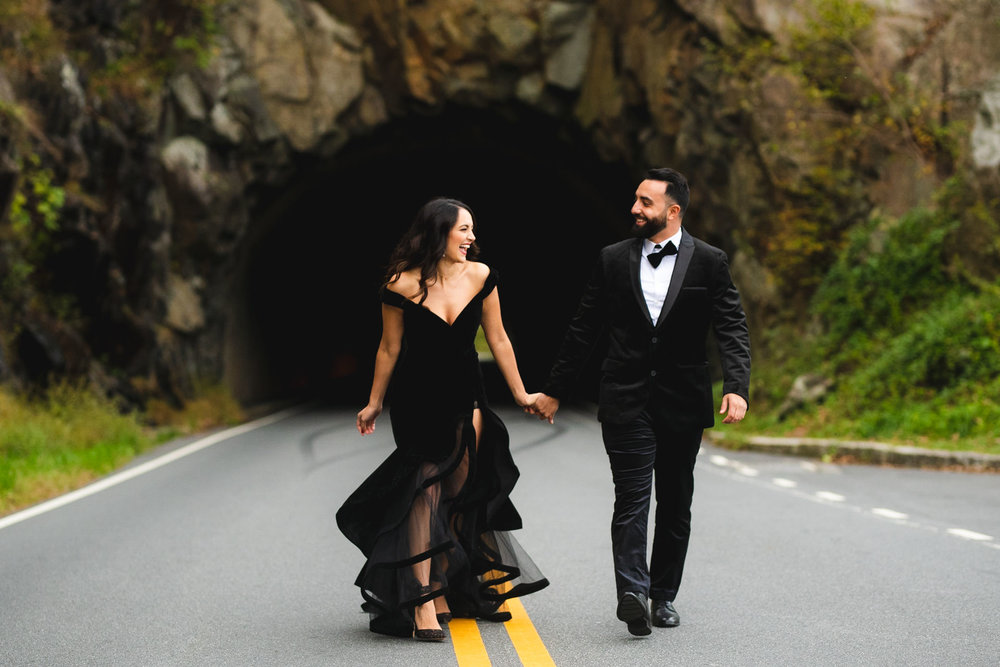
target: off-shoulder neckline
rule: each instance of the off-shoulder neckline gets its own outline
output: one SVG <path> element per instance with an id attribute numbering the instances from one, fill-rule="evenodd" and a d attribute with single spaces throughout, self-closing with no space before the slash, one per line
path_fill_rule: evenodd
<path id="1" fill-rule="evenodd" d="M 383 289 L 395 295 L 401 300 L 416 307 L 420 308 L 433 316 L 449 327 L 453 326 L 476 300 L 485 295 L 483 294 L 495 279 L 495 270 L 490 267 L 482 286 L 465 305 L 458 313 L 453 321 L 449 322 L 443 317 L 423 304 L 418 303 L 402 294 L 391 289 L 387 286 Z"/>

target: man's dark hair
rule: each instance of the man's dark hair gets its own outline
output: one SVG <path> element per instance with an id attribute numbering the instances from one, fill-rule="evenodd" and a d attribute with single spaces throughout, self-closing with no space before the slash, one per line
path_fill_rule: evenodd
<path id="1" fill-rule="evenodd" d="M 680 206 L 682 218 L 685 213 L 688 206 L 690 195 L 688 183 L 684 175 L 670 168 L 655 168 L 647 171 L 645 179 L 663 181 L 667 183 L 666 194 L 669 197 Z"/>

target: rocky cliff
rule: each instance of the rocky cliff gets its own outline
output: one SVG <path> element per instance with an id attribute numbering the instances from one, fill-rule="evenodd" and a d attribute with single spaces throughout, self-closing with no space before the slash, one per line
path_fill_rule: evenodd
<path id="1" fill-rule="evenodd" d="M 370 327 L 354 337 L 352 317 L 288 322 L 304 331 L 301 338 L 279 333 L 277 305 L 261 316 L 263 293 L 292 311 L 330 308 L 339 292 L 370 288 L 371 280 L 353 281 L 351 272 L 307 273 L 306 285 L 281 278 L 296 269 L 293 258 L 271 280 L 261 253 L 290 244 L 285 256 L 321 264 L 309 246 L 352 246 L 331 264 L 378 265 L 391 238 L 376 238 L 367 224 L 412 213 L 418 192 L 396 208 L 389 202 L 404 182 L 426 177 L 423 167 L 397 171 L 412 151 L 463 156 L 456 179 L 500 154 L 511 164 L 481 185 L 515 201 L 533 186 L 519 180 L 519 166 L 551 184 L 531 196 L 557 200 L 533 226 L 509 232 L 527 238 L 565 236 L 567 198 L 626 212 L 634 180 L 650 165 L 672 165 L 689 174 L 697 234 L 725 248 L 755 323 L 801 310 L 848 228 L 879 210 L 894 215 L 928 202 L 937 188 L 956 173 L 968 174 L 980 192 L 996 192 L 1000 162 L 1000 8 L 994 0 L 711 0 L 420 0 L 278 0 L 151 2 L 140 13 L 133 3 L 90 0 L 40 3 L 6 0 L 0 18 L 0 203 L 2 207 L 0 376 L 9 381 L 40 382 L 52 374 L 87 375 L 95 383 L 139 400 L 151 394 L 185 395 L 195 378 L 226 379 L 240 397 L 250 400 L 267 395 L 304 381 L 278 367 L 308 368 L 318 357 L 326 375 L 351 376 L 374 344 Z M 263 369 L 258 362 L 274 344 L 304 349 Z M 352 212 L 332 232 L 317 209 L 344 205 Z M 995 246 L 968 260 L 989 274 Z M 613 233 L 582 227 L 576 233 L 604 242 Z M 526 199 L 511 215 L 529 215 L 534 203 Z M 526 267 L 511 263 L 505 273 L 515 281 Z M 302 216 L 317 218 L 312 227 L 295 226 Z M 611 189 L 607 169 L 623 177 Z M 342 191 L 323 190 L 334 179 Z"/>

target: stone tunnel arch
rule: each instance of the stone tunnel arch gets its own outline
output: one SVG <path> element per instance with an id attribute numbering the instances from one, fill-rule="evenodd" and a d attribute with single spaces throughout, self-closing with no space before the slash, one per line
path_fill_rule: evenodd
<path id="1" fill-rule="evenodd" d="M 500 270 L 505 325 L 514 343 L 526 384 L 539 388 L 600 247 L 626 235 L 636 172 L 625 164 L 604 162 L 578 128 L 531 110 L 511 107 L 497 112 L 454 107 L 436 115 L 415 115 L 390 122 L 367 136 L 349 142 L 329 160 L 299 164 L 287 187 L 258 198 L 268 204 L 252 213 L 250 230 L 240 249 L 232 283 L 226 342 L 225 376 L 233 392 L 244 404 L 279 398 L 311 396 L 356 404 L 366 398 L 380 327 L 377 292 L 390 251 L 422 202 L 439 194 L 467 201 L 476 214 L 481 260 Z M 509 394 L 498 386 L 494 400 L 506 400 Z M 499 375 L 487 370 L 487 380 L 500 384 Z"/>

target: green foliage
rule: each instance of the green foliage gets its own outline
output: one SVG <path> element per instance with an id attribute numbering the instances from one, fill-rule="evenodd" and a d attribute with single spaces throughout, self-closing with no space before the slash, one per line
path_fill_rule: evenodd
<path id="1" fill-rule="evenodd" d="M 858 0 L 819 0 L 813 4 L 804 26 L 791 32 L 792 47 L 788 63 L 800 76 L 811 96 L 828 102 L 831 108 L 844 114 L 841 119 L 832 123 L 831 131 L 819 134 L 817 140 L 829 148 L 842 147 L 840 154 L 854 161 L 854 152 L 865 152 L 874 142 L 892 150 L 909 150 L 931 159 L 939 158 L 951 159 L 957 150 L 959 129 L 942 126 L 946 101 L 931 101 L 903 72 L 889 73 L 876 63 L 871 48 L 870 30 L 874 22 L 875 10 L 871 3 Z"/>
<path id="2" fill-rule="evenodd" d="M 25 187 L 15 194 L 11 208 L 11 222 L 15 232 L 31 241 L 40 238 L 47 239 L 49 233 L 59 229 L 59 214 L 65 202 L 65 190 L 53 184 L 52 170 L 42 167 L 38 155 L 32 154 L 27 161 L 27 169 L 22 161 L 21 167 Z"/>
<path id="3" fill-rule="evenodd" d="M 764 216 L 746 235 L 784 293 L 796 300 L 813 292 L 838 251 L 844 231 L 867 216 L 866 188 L 857 166 L 859 155 L 881 121 L 864 109 L 880 99 L 877 88 L 864 73 L 861 60 L 874 14 L 869 5 L 857 0 L 817 0 L 799 27 L 791 28 L 787 46 L 758 35 L 749 35 L 738 44 L 725 46 L 705 41 L 706 67 L 724 73 L 743 113 L 760 114 L 766 95 L 761 82 L 790 76 L 798 93 L 789 97 L 790 108 L 769 110 L 773 118 L 785 113 L 788 137 L 772 136 L 773 143 L 764 148 L 777 157 L 789 149 L 785 141 L 804 142 L 811 159 L 795 168 L 769 174 L 776 189 L 769 215 Z M 815 125 L 816 131 L 803 131 L 804 127 Z M 793 152 L 803 153 L 799 145 Z"/>
<path id="4" fill-rule="evenodd" d="M 943 391 L 926 400 L 912 401 L 899 401 L 879 410 L 865 410 L 859 413 L 853 425 L 859 437 L 892 439 L 902 436 L 911 441 L 944 449 L 974 449 L 1000 454 L 1000 440 L 996 432 L 996 424 L 1000 423 L 1000 405 L 996 398 L 1000 393 L 1000 379 L 994 378 L 978 387 L 966 386 L 960 389 Z"/>
<path id="5" fill-rule="evenodd" d="M 843 234 L 862 217 L 867 204 L 862 185 L 852 170 L 836 166 L 837 157 L 831 150 L 828 163 L 815 166 L 796 183 L 787 185 L 784 192 L 785 203 L 774 212 L 766 239 L 766 261 L 781 288 L 798 296 L 812 293 L 820 282 L 826 269 L 831 264 L 842 241 Z"/>
<path id="6" fill-rule="evenodd" d="M 973 179 L 970 174 L 960 171 L 946 181 L 935 197 L 940 209 L 948 211 L 958 222 L 958 229 L 948 243 L 948 251 L 955 259 L 956 269 L 964 279 L 982 288 L 1000 278 L 1000 225 L 997 214 L 1000 209 L 1000 191 L 989 192 L 987 187 Z M 993 187 L 1000 190 L 1000 184 Z"/>
<path id="7" fill-rule="evenodd" d="M 161 399 L 152 399 L 147 402 L 145 417 L 151 424 L 164 427 L 173 435 L 196 433 L 220 425 L 233 425 L 245 420 L 245 413 L 226 387 L 216 382 L 200 380 L 194 382 L 194 396 L 185 401 L 184 405 L 178 409 Z"/>
<path id="8" fill-rule="evenodd" d="M 49 18 L 47 4 L 36 0 L 0 0 L 0 60 L 7 66 L 23 67 L 48 59 L 62 48 L 63 36 L 53 25 Z"/>
<path id="9" fill-rule="evenodd" d="M 102 70 L 95 72 L 90 81 L 90 88 L 103 97 L 122 96 L 140 99 L 157 93 L 169 75 L 188 66 L 205 68 L 214 54 L 212 42 L 221 29 L 215 16 L 222 0 L 151 0 L 126 15 L 117 35 L 124 50 L 119 56 L 106 63 Z"/>
<path id="10" fill-rule="evenodd" d="M 23 123 L 24 115 L 24 110 L 18 105 L 0 100 L 0 119 L 9 122 L 15 126 L 19 126 Z M 7 132 L 13 132 L 13 128 L 4 127 Z"/>
<path id="11" fill-rule="evenodd" d="M 943 259 L 944 240 L 957 226 L 955 222 L 929 210 L 914 210 L 898 220 L 890 221 L 878 218 L 856 227 L 848 234 L 846 247 L 823 280 L 813 300 L 813 312 L 821 317 L 828 332 L 826 347 L 834 350 L 857 336 L 866 337 L 881 329 L 898 332 L 912 312 L 919 311 L 952 287 Z"/>
<path id="12" fill-rule="evenodd" d="M 997 202 L 972 186 L 967 176 L 959 175 L 949 180 L 934 197 L 936 207 L 916 209 L 897 219 L 874 218 L 850 231 L 844 246 L 812 299 L 810 312 L 819 330 L 807 336 L 789 326 L 768 332 L 767 344 L 755 367 L 753 424 L 757 433 L 874 440 L 1000 453 L 996 424 L 1000 422 L 1000 273 L 997 263 Z M 820 404 L 803 408 L 783 420 L 778 413 L 796 376 L 815 372 L 835 380 L 835 388 Z M 976 260 L 983 263 L 976 271 L 971 268 Z"/>
<path id="13" fill-rule="evenodd" d="M 773 189 L 770 212 L 758 216 L 745 236 L 794 310 L 809 310 L 805 322 L 775 327 L 757 338 L 764 343 L 756 354 L 750 426 L 758 433 L 864 438 L 1000 452 L 995 426 L 1000 420 L 1000 350 L 997 346 L 1000 281 L 1000 192 L 991 192 L 970 174 L 958 173 L 934 197 L 934 205 L 891 220 L 872 214 L 868 196 L 873 156 L 904 152 L 930 169 L 954 169 L 964 128 L 947 123 L 946 101 L 932 101 L 906 76 L 891 74 L 873 60 L 871 32 L 875 16 L 872 4 L 858 0 L 818 0 L 806 6 L 804 19 L 782 45 L 752 34 L 728 44 L 705 43 L 705 67 L 726 76 L 723 99 L 729 114 L 741 112 L 762 123 L 770 144 L 762 147 Z M 806 373 L 819 373 L 837 383 L 822 404 L 805 407 L 785 418 L 778 416 L 795 378 Z M 790 82 L 786 94 L 769 95 L 763 82 Z M 784 100 L 789 108 L 768 110 L 763 101 Z M 805 158 L 783 169 L 785 155 Z"/>
<path id="14" fill-rule="evenodd" d="M 921 312 L 912 325 L 876 353 L 868 364 L 859 369 L 845 385 L 852 401 L 861 406 L 872 401 L 929 401 L 945 390 L 959 390 L 1000 377 L 1000 293 L 994 292 L 967 295 L 953 292 L 943 299 L 935 299 L 935 306 Z"/>
<path id="15" fill-rule="evenodd" d="M 123 413 L 115 401 L 101 397 L 78 386 L 63 384 L 55 387 L 41 399 L 31 399 L 0 390 L 0 514 L 74 487 L 112 470 L 148 446 L 151 442 L 137 416 Z"/>
<path id="16" fill-rule="evenodd" d="M 180 34 L 173 37 L 172 48 L 175 53 L 186 53 L 193 57 L 198 67 L 203 68 L 207 66 L 213 54 L 210 44 L 211 39 L 221 31 L 215 15 L 219 3 L 215 0 L 203 1 L 190 3 L 192 17 L 188 19 L 187 34 Z"/>
<path id="17" fill-rule="evenodd" d="M 868 195 L 873 155 L 904 152 L 928 163 L 948 164 L 954 159 L 960 128 L 942 126 L 942 102 L 932 102 L 903 75 L 888 74 L 875 60 L 871 48 L 875 11 L 869 2 L 858 0 L 820 0 L 804 5 L 802 22 L 790 27 L 786 40 L 780 44 L 755 34 L 724 44 L 703 40 L 706 69 L 726 75 L 723 98 L 730 106 L 726 113 L 742 112 L 763 123 L 762 131 L 771 142 L 762 147 L 774 191 L 769 198 L 770 208 L 755 217 L 755 224 L 744 233 L 759 259 L 767 265 L 786 302 L 796 307 L 813 294 L 844 243 L 846 231 L 868 220 L 872 206 Z M 781 80 L 789 81 L 787 94 L 770 95 L 762 86 Z M 767 107 L 775 99 L 787 101 L 788 108 Z"/>
<path id="18" fill-rule="evenodd" d="M 804 27 L 791 33 L 792 55 L 791 62 L 806 80 L 813 82 L 813 91 L 822 98 L 855 106 L 866 98 L 858 99 L 856 92 L 849 87 L 861 73 L 858 54 L 863 50 L 867 31 L 872 25 L 875 13 L 870 4 L 856 0 L 819 0 L 813 4 L 813 13 L 807 16 Z"/>
<path id="19" fill-rule="evenodd" d="M 126 412 L 117 400 L 100 395 L 81 385 L 63 383 L 52 388 L 44 396 L 30 398 L 0 387 L 0 515 L 74 489 L 118 468 L 138 454 L 169 438 L 242 421 L 246 417 L 228 392 L 217 385 L 202 385 L 199 393 L 180 410 L 154 406 L 146 413 Z M 152 418 L 159 419 L 154 430 L 147 422 Z"/>
<path id="20" fill-rule="evenodd" d="M 700 44 L 707 68 L 721 73 L 737 81 L 751 81 L 758 77 L 763 69 L 776 62 L 781 62 L 783 58 L 776 43 L 770 38 L 760 35 L 752 35 L 743 40 L 737 48 L 728 48 L 707 38 L 702 38 Z M 738 104 L 746 110 L 753 104 L 748 97 L 743 97 Z"/>
<path id="21" fill-rule="evenodd" d="M 3 278 L 3 294 L 13 295 L 23 290 L 31 276 L 50 250 L 55 232 L 59 229 L 60 215 L 66 199 L 65 188 L 55 184 L 52 171 L 42 166 L 40 158 L 34 153 L 18 162 L 21 173 L 20 184 L 12 199 L 8 213 L 10 232 L 6 246 L 8 257 L 8 272 Z"/>

